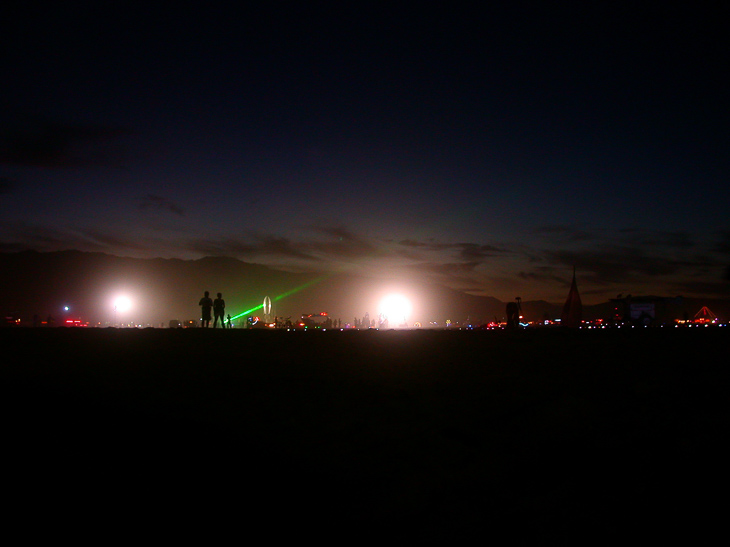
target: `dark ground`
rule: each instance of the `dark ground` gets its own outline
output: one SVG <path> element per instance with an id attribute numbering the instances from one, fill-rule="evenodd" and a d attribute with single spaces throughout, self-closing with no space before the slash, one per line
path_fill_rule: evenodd
<path id="1" fill-rule="evenodd" d="M 30 539 L 44 534 L 94 540 L 126 536 L 155 539 L 231 536 L 238 539 L 328 539 L 341 542 L 394 537 L 410 541 L 569 537 L 592 542 L 603 539 L 691 535 L 696 539 L 724 529 L 728 451 L 730 331 L 721 328 L 590 331 L 450 332 L 442 331 L 286 332 L 201 330 L 1 329 L 0 335 L 7 358 L 1 368 L 4 432 L 6 517 Z"/>

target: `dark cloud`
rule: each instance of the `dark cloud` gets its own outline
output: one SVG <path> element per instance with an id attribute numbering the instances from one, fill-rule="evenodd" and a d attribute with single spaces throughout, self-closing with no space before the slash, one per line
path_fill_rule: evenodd
<path id="1" fill-rule="evenodd" d="M 310 229 L 315 232 L 330 237 L 325 241 L 314 240 L 302 243 L 313 252 L 326 255 L 328 258 L 337 259 L 350 259 L 364 257 L 369 257 L 382 256 L 386 251 L 372 243 L 343 227 L 325 227 L 315 226 Z"/>
<path id="2" fill-rule="evenodd" d="M 688 279 L 672 284 L 671 287 L 675 295 L 714 295 L 726 298 L 730 295 L 730 287 L 726 282 L 730 277 L 716 281 L 706 281 L 694 279 Z M 726 273 L 726 275 L 730 275 L 730 267 Z"/>
<path id="3" fill-rule="evenodd" d="M 23 223 L 19 224 L 2 223 L 3 238 L 0 245 L 5 250 L 17 250 L 30 249 L 42 251 L 55 251 L 73 249 L 124 254 L 130 252 L 134 254 L 143 251 L 148 251 L 151 247 L 141 243 L 139 239 L 122 237 L 101 230 L 79 229 L 71 227 L 58 228 L 44 225 Z"/>
<path id="4" fill-rule="evenodd" d="M 491 245 L 471 243 L 440 243 L 432 240 L 420 241 L 409 239 L 398 241 L 398 244 L 405 247 L 427 251 L 434 251 L 438 252 L 445 251 L 456 251 L 458 257 L 468 261 L 479 261 L 491 257 L 505 255 L 509 250 Z"/>
<path id="5" fill-rule="evenodd" d="M 66 239 L 58 230 L 43 226 L 33 224 L 21 223 L 14 223 L 2 222 L 2 247 L 5 251 L 31 249 L 38 250 L 58 250 L 70 247 Z"/>
<path id="6" fill-rule="evenodd" d="M 638 276 L 645 278 L 675 274 L 681 269 L 681 265 L 664 257 L 653 255 L 649 255 L 639 249 L 630 247 L 606 246 L 599 251 L 547 251 L 546 255 L 551 262 L 569 267 L 574 266 L 583 272 L 591 274 L 593 283 L 617 283 L 626 282 Z"/>
<path id="7" fill-rule="evenodd" d="M 439 243 L 432 239 L 428 239 L 424 241 L 420 241 L 411 239 L 407 239 L 398 242 L 398 245 L 404 246 L 406 247 L 422 249 L 422 250 L 435 251 L 453 248 L 455 244 L 445 243 Z"/>
<path id="8" fill-rule="evenodd" d="M 473 272 L 479 264 L 478 262 L 464 263 L 440 263 L 431 262 L 427 263 L 419 263 L 406 266 L 406 269 L 417 271 L 421 273 L 426 273 L 444 275 L 463 274 Z"/>
<path id="9" fill-rule="evenodd" d="M 615 290 L 652 291 L 670 294 L 699 294 L 692 286 L 702 287 L 717 294 L 719 289 L 717 284 L 724 275 L 728 260 L 717 255 L 730 256 L 730 232 L 719 231 L 715 234 L 720 237 L 713 248 L 706 243 L 701 245 L 696 234 L 681 230 L 659 230 L 639 228 L 607 230 L 596 235 L 593 239 L 575 234 L 576 229 L 568 225 L 543 226 L 545 233 L 562 234 L 566 236 L 557 244 L 546 245 L 542 248 L 532 247 L 520 250 L 527 263 L 516 276 L 523 281 L 564 286 L 572 277 L 566 274 L 575 266 L 582 284 L 581 293 L 587 295 L 603 295 Z M 560 244 L 560 249 L 549 248 Z"/>
<path id="10" fill-rule="evenodd" d="M 350 230 L 342 226 L 325 226 L 313 225 L 315 226 L 310 226 L 310 230 L 335 238 L 342 240 L 355 240 L 359 238 Z"/>
<path id="11" fill-rule="evenodd" d="M 315 256 L 303 251 L 303 247 L 297 243 L 284 237 L 256 234 L 252 234 L 246 239 L 237 238 L 205 239 L 198 239 L 188 242 L 186 246 L 188 250 L 201 254 L 211 256 L 229 256 L 241 258 L 272 257 L 300 259 L 309 261 L 316 260 Z"/>
<path id="12" fill-rule="evenodd" d="M 377 258 L 389 254 L 387 246 L 375 244 L 342 227 L 324 227 L 314 226 L 307 229 L 313 233 L 312 237 L 301 237 L 295 240 L 285 237 L 251 232 L 240 238 L 225 238 L 216 240 L 206 239 L 196 239 L 185 244 L 188 250 L 207 255 L 243 257 L 250 259 L 262 259 L 266 257 L 279 259 L 283 258 L 308 261 L 326 262 L 347 261 L 364 258 Z"/>
<path id="13" fill-rule="evenodd" d="M 305 252 L 300 244 L 287 238 L 280 236 L 264 235 L 262 236 L 257 236 L 258 240 L 258 248 L 266 254 L 274 255 L 282 257 L 299 258 L 309 260 L 317 259 L 312 254 Z"/>
<path id="14" fill-rule="evenodd" d="M 249 242 L 234 238 L 224 238 L 206 239 L 196 239 L 187 241 L 184 245 L 188 251 L 205 256 L 225 256 L 243 258 L 248 258 L 257 254 L 257 247 Z"/>
<path id="15" fill-rule="evenodd" d="M 552 283 L 569 286 L 571 280 L 564 275 L 560 275 L 558 269 L 550 266 L 540 266 L 529 272 L 522 271 L 518 272 L 517 277 L 526 281 L 533 281 L 543 283 Z"/>
<path id="16" fill-rule="evenodd" d="M 27 167 L 60 168 L 72 168 L 98 165 L 113 166 L 120 163 L 120 151 L 113 140 L 130 132 L 120 127 L 84 124 L 74 124 L 50 120 L 26 120 L 9 124 L 0 134 L 0 164 Z"/>
<path id="17" fill-rule="evenodd" d="M 645 284 L 657 282 L 661 278 L 669 283 L 669 277 L 677 275 L 717 277 L 718 260 L 694 250 L 696 246 L 695 239 L 688 231 L 666 231 L 632 228 L 619 230 L 601 235 L 592 247 L 576 248 L 578 247 L 541 251 L 542 260 L 529 259 L 531 263 L 539 264 L 556 265 L 567 268 L 577 267 L 584 277 L 589 276 L 590 282 L 600 285 L 641 283 Z M 545 272 L 537 269 L 521 272 L 524 278 L 530 277 L 534 279 L 545 278 Z M 553 226 L 546 228 L 554 233 L 571 234 L 572 227 L 567 226 Z M 721 251 L 724 244 L 721 242 L 716 250 Z M 730 238 L 726 239 L 727 248 L 730 249 Z M 613 235 L 618 234 L 618 244 Z"/>
<path id="18" fill-rule="evenodd" d="M 579 287 L 579 292 L 583 297 L 588 296 L 595 296 L 593 295 L 603 296 L 607 298 L 612 298 L 616 296 L 614 287 L 605 287 L 593 289 L 587 289 Z M 566 296 L 568 294 L 566 291 Z"/>
<path id="19" fill-rule="evenodd" d="M 140 209 L 148 211 L 156 211 L 169 212 L 181 217 L 185 216 L 184 210 L 169 199 L 153 194 L 148 194 L 138 199 Z"/>
<path id="20" fill-rule="evenodd" d="M 147 251 L 151 249 L 146 240 L 143 244 L 139 239 L 128 237 L 123 237 L 100 230 L 86 229 L 70 231 L 67 237 L 75 239 L 74 248 L 82 248 L 85 250 L 94 250 L 117 253 Z"/>
<path id="21" fill-rule="evenodd" d="M 382 256 L 388 253 L 386 250 L 378 248 L 363 241 L 347 242 L 318 242 L 309 244 L 310 249 L 331 259 L 352 259 L 372 257 L 373 258 Z"/>
<path id="22" fill-rule="evenodd" d="M 454 246 L 455 248 L 460 249 L 460 256 L 465 260 L 472 261 L 483 260 L 483 259 L 502 255 L 508 252 L 507 250 L 490 245 L 483 245 L 467 243 L 460 243 Z"/>
<path id="23" fill-rule="evenodd" d="M 628 246 L 659 247 L 669 249 L 688 249 L 695 246 L 695 241 L 691 234 L 685 231 L 664 231 L 639 228 L 626 228 L 615 231 L 609 230 L 591 231 L 568 224 L 556 224 L 552 225 L 545 225 L 534 228 L 529 232 L 535 234 L 549 236 L 564 243 L 574 243 L 598 241 L 618 234 L 618 239 Z"/>

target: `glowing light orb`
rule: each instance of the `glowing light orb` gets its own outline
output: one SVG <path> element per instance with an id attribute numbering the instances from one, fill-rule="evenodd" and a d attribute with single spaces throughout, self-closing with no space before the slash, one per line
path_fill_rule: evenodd
<path id="1" fill-rule="evenodd" d="M 379 313 L 386 318 L 387 318 L 392 327 L 405 322 L 407 317 L 409 317 L 412 311 L 412 305 L 408 298 L 399 294 L 391 294 L 382 299 L 379 306 Z"/>
<path id="2" fill-rule="evenodd" d="M 124 296 L 118 296 L 114 301 L 114 307 L 115 311 L 120 312 L 124 312 L 129 310 L 132 306 L 132 302 L 128 297 Z"/>

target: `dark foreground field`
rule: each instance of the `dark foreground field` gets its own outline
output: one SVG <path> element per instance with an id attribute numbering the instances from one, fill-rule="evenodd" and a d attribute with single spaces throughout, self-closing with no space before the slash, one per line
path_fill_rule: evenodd
<path id="1" fill-rule="evenodd" d="M 698 538 L 724 528 L 729 410 L 727 399 L 730 332 L 723 329 L 499 332 L 389 331 L 294 333 L 261 331 L 61 329 L 3 329 L 0 335 L 7 358 L 2 365 L 4 497 L 11 507 L 4 515 L 30 539 L 38 535 L 106 541 L 127 535 L 146 540 L 231 536 L 236 540 L 327 539 L 349 544 L 360 539 L 455 540 L 566 536 L 589 542 L 610 538 L 667 537 L 686 532 Z"/>

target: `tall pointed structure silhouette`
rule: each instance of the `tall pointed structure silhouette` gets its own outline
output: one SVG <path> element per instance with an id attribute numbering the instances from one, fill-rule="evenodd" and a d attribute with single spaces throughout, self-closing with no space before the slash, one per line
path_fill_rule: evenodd
<path id="1" fill-rule="evenodd" d="M 577 287 L 575 267 L 574 266 L 573 277 L 571 287 L 561 315 L 561 325 L 574 328 L 580 326 L 582 318 L 582 302 Z"/>

